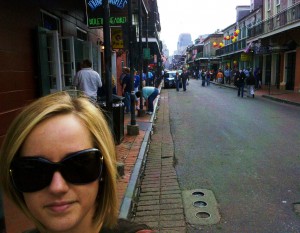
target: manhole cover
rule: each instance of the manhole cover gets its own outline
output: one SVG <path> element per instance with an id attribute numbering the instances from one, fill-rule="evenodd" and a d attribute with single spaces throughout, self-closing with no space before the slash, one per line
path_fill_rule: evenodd
<path id="1" fill-rule="evenodd" d="M 196 215 L 196 217 L 201 218 L 209 218 L 210 216 L 210 214 L 206 212 L 198 212 Z"/>
<path id="2" fill-rule="evenodd" d="M 204 196 L 204 193 L 202 192 L 193 192 L 192 195 L 195 196 Z"/>
<path id="3" fill-rule="evenodd" d="M 196 201 L 196 203 L 195 201 L 193 205 L 196 207 L 202 207 L 207 206 L 207 203 L 203 201 Z"/>
<path id="4" fill-rule="evenodd" d="M 185 214 L 187 222 L 193 225 L 210 225 L 218 223 L 220 220 L 220 215 L 217 206 L 217 202 L 214 195 L 212 191 L 204 189 L 198 189 L 194 190 L 186 190 L 182 192 L 183 201 Z"/>

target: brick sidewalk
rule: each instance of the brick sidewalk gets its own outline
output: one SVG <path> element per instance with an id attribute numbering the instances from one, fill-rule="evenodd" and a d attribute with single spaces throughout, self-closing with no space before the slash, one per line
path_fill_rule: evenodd
<path id="1" fill-rule="evenodd" d="M 121 207 L 121 205 L 127 188 L 131 177 L 132 172 L 134 167 L 143 141 L 146 133 L 146 130 L 141 129 L 140 125 L 144 123 L 150 122 L 151 115 L 146 115 L 142 117 L 136 117 L 137 125 L 139 125 L 139 134 L 134 136 L 127 135 L 127 125 L 130 124 L 131 117 L 130 114 L 125 114 L 124 119 L 124 138 L 121 144 L 117 145 L 116 148 L 117 154 L 117 158 L 118 162 L 122 162 L 124 165 L 124 173 L 126 174 L 118 179 L 118 193 L 119 203 Z"/>
<path id="2" fill-rule="evenodd" d="M 140 188 L 140 193 L 139 200 L 135 207 L 135 214 L 133 221 L 147 224 L 155 230 L 162 233 L 174 233 L 179 232 L 181 233 L 186 231 L 183 206 L 181 195 L 181 191 L 179 187 L 175 170 L 173 166 L 174 152 L 174 146 L 170 130 L 169 117 L 168 92 L 161 91 L 160 105 L 154 127 L 154 133 L 151 138 L 150 148 L 146 159 L 146 163 Z"/>

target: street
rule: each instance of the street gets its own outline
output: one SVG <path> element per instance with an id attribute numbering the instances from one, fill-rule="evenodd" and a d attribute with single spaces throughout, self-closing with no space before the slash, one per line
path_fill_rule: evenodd
<path id="1" fill-rule="evenodd" d="M 187 232 L 228 233 L 300 233 L 300 216 L 293 210 L 300 201 L 300 186 L 299 182 L 300 172 L 300 107 L 274 102 L 261 97 L 249 98 L 243 98 L 237 97 L 237 90 L 221 87 L 212 84 L 207 87 L 201 87 L 201 81 L 191 79 L 186 92 L 176 92 L 176 89 L 168 89 L 171 131 L 174 143 L 175 152 L 176 170 L 181 191 L 197 189 L 207 189 L 212 191 L 216 198 L 221 219 L 219 223 L 211 225 L 194 225 L 188 224 Z"/>

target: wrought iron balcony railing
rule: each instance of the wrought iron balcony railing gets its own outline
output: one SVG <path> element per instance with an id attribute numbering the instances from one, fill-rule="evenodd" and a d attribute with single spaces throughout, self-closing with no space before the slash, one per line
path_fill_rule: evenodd
<path id="1" fill-rule="evenodd" d="M 244 39 L 242 39 L 230 44 L 223 47 L 224 48 L 218 49 L 216 51 L 216 56 L 220 56 L 228 54 L 231 54 L 237 52 L 246 48 L 246 38 Z"/>
<path id="2" fill-rule="evenodd" d="M 259 23 L 255 25 L 250 28 L 248 28 L 248 38 L 250 38 L 254 37 L 274 31 L 274 30 L 283 28 L 296 22 L 300 21 L 300 2 L 299 2 L 294 5 L 280 12 L 274 16 Z"/>

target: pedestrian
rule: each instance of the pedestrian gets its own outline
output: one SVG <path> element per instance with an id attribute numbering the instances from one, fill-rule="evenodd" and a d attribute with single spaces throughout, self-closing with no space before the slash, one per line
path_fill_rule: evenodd
<path id="1" fill-rule="evenodd" d="M 255 89 L 260 89 L 261 87 L 261 82 L 262 78 L 261 69 L 258 67 L 257 67 L 254 72 L 255 82 Z"/>
<path id="2" fill-rule="evenodd" d="M 201 75 L 202 81 L 202 86 L 206 86 L 205 85 L 207 74 L 205 71 L 206 70 L 203 70 Z"/>
<path id="3" fill-rule="evenodd" d="M 251 97 L 251 95 L 254 99 L 255 94 L 254 96 L 255 92 L 255 79 L 253 74 L 251 73 L 253 72 L 249 72 L 249 76 L 246 80 L 247 88 L 247 97 Z"/>
<path id="4" fill-rule="evenodd" d="M 41 98 L 33 102 L 24 109 L 11 124 L 2 145 L 0 156 L 0 181 L 1 189 L 27 217 L 31 219 L 37 228 L 25 232 L 30 233 L 87 232 L 91 233 L 108 232 L 125 232 L 125 228 L 135 230 L 129 232 L 136 232 L 148 228 L 148 232 L 152 232 L 145 224 L 140 225 L 124 220 L 118 220 L 119 206 L 118 202 L 116 158 L 115 143 L 108 125 L 102 112 L 85 97 L 73 98 L 66 92 L 58 92 Z"/>
<path id="5" fill-rule="evenodd" d="M 158 96 L 159 92 L 158 88 L 150 86 L 145 86 L 140 93 L 140 91 L 136 93 L 136 96 L 139 98 L 142 93 L 143 98 L 146 100 L 147 110 L 146 114 L 152 115 L 154 110 L 154 106 L 153 103 L 156 97 Z"/>
<path id="6" fill-rule="evenodd" d="M 235 80 L 236 78 L 235 82 L 237 86 L 238 90 L 238 95 L 237 93 L 238 98 L 240 95 L 243 99 L 244 91 L 245 79 L 246 77 L 244 72 L 243 71 L 243 70 L 238 71 L 238 69 L 235 74 Z"/>
<path id="7" fill-rule="evenodd" d="M 146 86 L 153 86 L 153 81 L 154 77 L 152 76 L 154 76 L 152 72 L 149 70 L 147 74 L 146 82 Z"/>
<path id="8" fill-rule="evenodd" d="M 225 83 L 230 85 L 231 81 L 231 71 L 227 66 L 224 72 L 225 79 Z"/>
<path id="9" fill-rule="evenodd" d="M 186 69 L 183 69 L 183 71 L 181 75 L 181 79 L 183 88 L 183 91 L 186 91 L 186 86 L 188 79 L 188 74 Z"/>
<path id="10" fill-rule="evenodd" d="M 137 93 L 140 89 L 141 81 L 140 74 L 139 76 L 138 71 L 135 70 L 134 73 L 134 93 Z M 137 110 L 141 109 L 139 108 L 140 104 L 140 99 L 136 97 L 136 94 L 135 96 L 135 100 L 136 110 Z M 144 80 L 142 80 L 142 86 L 144 86 Z"/>
<path id="11" fill-rule="evenodd" d="M 131 81 L 130 72 L 130 68 L 126 67 L 124 71 L 125 71 L 126 75 L 123 77 L 122 84 L 122 96 L 124 97 L 125 113 L 130 113 L 131 109 Z"/>
<path id="12" fill-rule="evenodd" d="M 140 77 L 137 71 L 135 69 L 134 74 L 134 90 L 135 94 L 139 89 L 140 85 Z"/>
<path id="13" fill-rule="evenodd" d="M 245 68 L 243 71 L 245 75 L 245 76 L 247 79 L 250 75 L 249 71 L 250 73 L 250 68 Z"/>
<path id="14" fill-rule="evenodd" d="M 102 88 L 102 82 L 100 76 L 97 72 L 92 69 L 92 63 L 89 59 L 85 59 L 82 63 L 82 68 L 77 73 L 74 79 L 74 85 L 78 90 L 82 91 L 85 95 L 89 97 L 92 102 L 97 102 L 97 94 L 98 88 Z"/>
<path id="15" fill-rule="evenodd" d="M 177 70 L 175 75 L 174 79 L 175 77 L 176 91 L 179 91 L 181 78 L 178 71 Z"/>
<path id="16" fill-rule="evenodd" d="M 121 87 L 122 85 L 122 81 L 124 77 L 125 77 L 127 73 L 126 72 L 127 67 L 125 65 L 122 69 L 122 72 L 119 78 L 119 83 Z"/>
<path id="17" fill-rule="evenodd" d="M 224 76 L 221 70 L 222 69 L 219 69 L 217 75 L 216 74 L 217 81 L 218 83 L 223 84 L 224 82 L 223 78 L 224 80 Z"/>
<path id="18" fill-rule="evenodd" d="M 208 70 L 206 73 L 206 78 L 207 86 L 211 85 L 210 84 L 211 78 L 211 74 Z"/>

